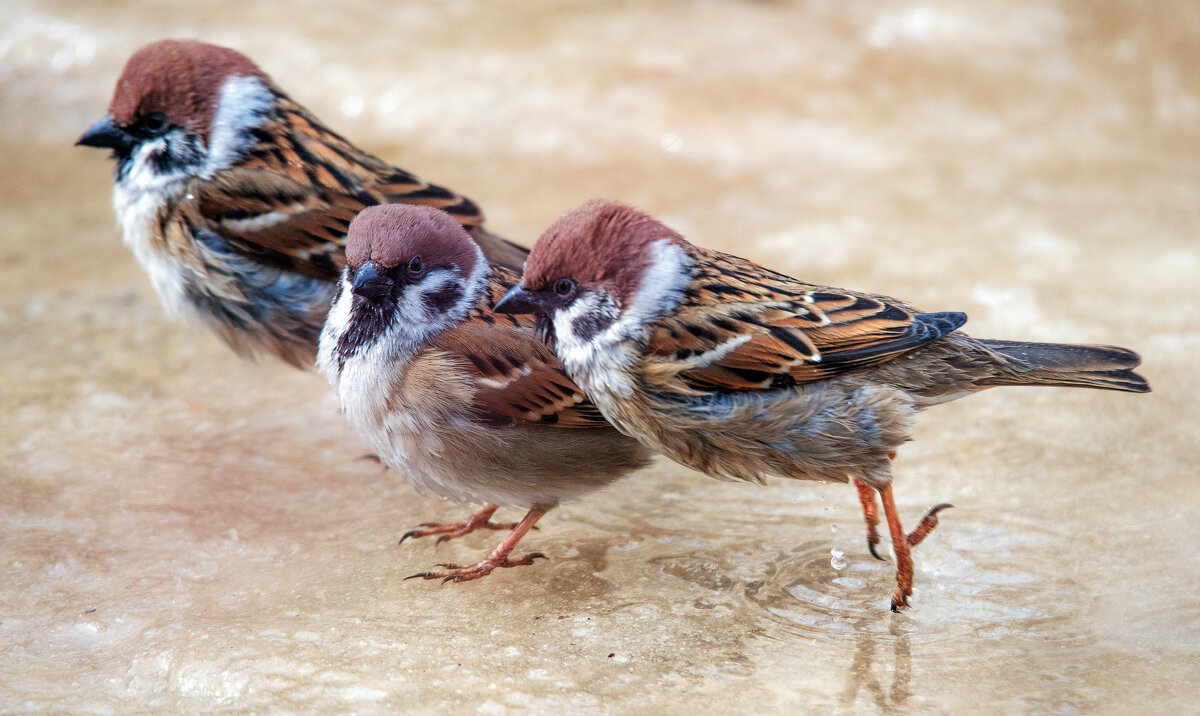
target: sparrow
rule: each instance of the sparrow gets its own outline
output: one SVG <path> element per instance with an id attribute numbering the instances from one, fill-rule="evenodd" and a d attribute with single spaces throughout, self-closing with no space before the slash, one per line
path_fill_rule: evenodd
<path id="1" fill-rule="evenodd" d="M 955 312 L 925 313 L 895 298 L 802 282 L 738 257 L 696 246 L 649 215 L 617 202 L 593 201 L 564 215 L 543 234 L 528 257 L 523 278 L 495 307 L 496 312 L 536 315 L 541 335 L 552 344 L 567 373 L 617 429 L 682 464 L 715 477 L 761 482 L 766 476 L 837 482 L 857 481 L 871 542 L 877 517 L 874 492 L 880 495 L 896 558 L 896 587 L 890 600 L 893 611 L 909 605 L 913 578 L 911 551 L 937 525 L 937 512 L 950 505 L 935 506 L 912 533 L 905 534 L 893 501 L 891 462 L 918 410 L 988 388 L 1009 385 L 1075 386 L 1148 393 L 1150 385 L 1134 371 L 1141 357 L 1124 348 L 974 339 L 958 331 L 967 315 Z"/>
<path id="2" fill-rule="evenodd" d="M 434 205 L 464 225 L 492 263 L 519 270 L 528 250 L 485 231 L 483 214 L 471 200 L 384 162 L 338 135 L 285 93 L 250 59 L 234 50 L 197 41 L 168 39 L 143 46 L 130 57 L 115 87 L 108 113 L 81 136 L 76 144 L 112 150 L 115 167 L 113 204 L 125 241 L 147 273 L 168 313 L 196 317 L 241 355 L 271 354 L 299 367 L 313 366 L 318 338 L 344 263 L 345 234 L 350 221 L 364 207 L 382 203 Z"/>
<path id="3" fill-rule="evenodd" d="M 506 539 L 485 558 L 472 565 L 447 564 L 409 577 L 463 581 L 480 578 L 497 568 L 531 564 L 541 553 L 509 557 L 516 544 L 543 515 L 563 500 L 579 497 L 647 464 L 651 454 L 639 442 L 616 431 L 568 377 L 553 352 L 535 333 L 533 318 L 493 314 L 493 305 L 520 279 L 514 270 L 489 263 L 480 247 L 451 214 L 428 207 L 392 204 L 365 208 L 349 225 L 345 266 L 319 340 L 318 367 L 337 393 L 341 409 L 385 464 L 401 473 L 419 490 L 462 502 L 484 503 L 466 522 L 446 524 L 426 523 L 401 539 L 439 534 L 439 542 L 481 529 L 512 529 Z M 492 524 L 491 515 L 503 504 L 528 510 L 516 525 Z"/>

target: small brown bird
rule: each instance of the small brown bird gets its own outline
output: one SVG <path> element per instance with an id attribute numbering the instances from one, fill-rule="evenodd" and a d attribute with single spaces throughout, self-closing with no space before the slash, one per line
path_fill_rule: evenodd
<path id="1" fill-rule="evenodd" d="M 113 203 L 123 234 L 170 314 L 196 316 L 241 355 L 271 354 L 302 368 L 313 365 L 318 337 L 344 262 L 344 237 L 350 221 L 364 207 L 381 203 L 409 203 L 440 207 L 467 228 L 490 262 L 519 271 L 528 250 L 486 232 L 481 212 L 470 200 L 386 163 L 343 139 L 284 93 L 257 65 L 235 50 L 191 40 L 163 40 L 142 47 L 131 56 L 117 82 L 107 115 L 90 128 L 76 144 L 111 149 L 116 164 Z"/>
<path id="2" fill-rule="evenodd" d="M 622 204 L 595 200 L 565 215 L 544 233 L 528 258 L 524 278 L 495 306 L 498 312 L 537 314 L 541 332 L 552 342 L 567 372 L 616 428 L 683 464 L 716 477 L 761 481 L 767 475 L 836 482 L 857 481 L 866 515 L 869 541 L 877 541 L 874 490 L 881 496 L 897 562 L 897 585 L 891 600 L 893 611 L 908 605 L 914 575 L 910 551 L 936 524 L 936 506 L 911 535 L 904 532 L 893 502 L 890 463 L 918 410 L 993 386 L 1014 385 L 1077 386 L 1136 392 L 1149 392 L 1148 382 L 1131 370 L 1141 363 L 1139 356 L 1126 348 L 978 340 L 956 331 L 967 320 L 963 313 L 923 313 L 903 302 L 887 297 L 804 283 L 734 256 L 694 246 L 654 218 Z"/>
<path id="3" fill-rule="evenodd" d="M 515 272 L 502 266 L 490 267 L 478 245 L 449 214 L 425 206 L 385 205 L 364 209 L 349 226 L 346 266 L 319 342 L 318 367 L 335 389 L 344 412 L 386 464 L 399 471 L 421 492 L 429 491 L 457 501 L 486 503 L 466 522 L 443 525 L 428 522 L 402 538 L 440 534 L 439 542 L 482 528 L 513 530 L 489 556 L 473 565 L 441 564 L 444 569 L 412 576 L 462 581 L 485 576 L 496 568 L 530 564 L 538 553 L 510 560 L 510 551 L 541 516 L 560 502 L 594 491 L 647 464 L 651 455 L 640 443 L 615 431 L 568 377 L 553 353 L 534 333 L 533 320 L 493 314 L 492 307 L 519 279 Z M 517 525 L 498 525 L 489 521 L 499 504 L 529 509 Z"/>

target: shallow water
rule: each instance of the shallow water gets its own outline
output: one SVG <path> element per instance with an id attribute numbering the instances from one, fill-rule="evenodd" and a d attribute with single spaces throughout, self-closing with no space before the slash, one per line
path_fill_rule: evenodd
<path id="1" fill-rule="evenodd" d="M 318 713 L 941 712 L 1192 712 L 1200 663 L 1196 379 L 1200 331 L 1200 19 L 1190 2 L 653 3 L 299 3 L 290 13 L 234 2 L 95 4 L 8 0 L 0 33 L 0 456 L 0 711 L 116 713 L 298 711 Z M 475 535 L 440 546 L 395 542 L 415 522 L 463 517 L 470 508 L 414 495 L 398 475 L 366 460 L 319 375 L 239 361 L 207 334 L 168 321 L 113 225 L 107 160 L 70 144 L 101 113 L 125 57 L 143 41 L 186 34 L 247 51 L 296 98 L 352 139 L 405 168 L 465 192 L 488 210 L 492 229 L 528 243 L 559 213 L 594 195 L 623 199 L 655 213 L 699 243 L 748 256 L 805 279 L 902 296 L 929 310 L 966 310 L 975 336 L 1122 344 L 1143 352 L 1152 395 L 1040 389 L 1001 389 L 929 411 L 897 461 L 897 503 L 909 522 L 938 501 L 957 505 L 916 553 L 916 607 L 898 616 L 886 611 L 893 570 L 866 553 L 854 490 L 836 485 L 718 483 L 664 462 L 546 518 L 525 543 L 551 559 L 463 585 L 401 581 L 435 561 L 478 558 L 497 535 Z"/>

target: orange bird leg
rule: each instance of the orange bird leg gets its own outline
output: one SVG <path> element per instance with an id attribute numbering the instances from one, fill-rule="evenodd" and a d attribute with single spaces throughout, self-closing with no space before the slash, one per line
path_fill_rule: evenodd
<path id="1" fill-rule="evenodd" d="M 909 534 L 905 533 L 895 507 L 891 483 L 879 490 L 879 492 L 892 540 L 893 550 L 896 556 L 897 574 L 897 586 L 891 601 L 891 611 L 898 612 L 901 607 L 909 606 L 908 598 L 912 593 L 914 567 L 911 555 L 911 548 L 919 544 L 937 524 L 937 512 L 953 506 L 945 503 L 934 507 L 924 517 L 916 530 Z"/>
<path id="2" fill-rule="evenodd" d="M 938 524 L 937 513 L 945 509 L 953 507 L 953 505 L 948 503 L 941 503 L 930 510 L 922 519 L 917 528 L 907 535 L 907 542 L 912 547 L 918 546 Z"/>
<path id="3" fill-rule="evenodd" d="M 853 483 L 857 490 L 860 501 L 862 505 L 864 519 L 866 523 L 868 548 L 872 556 L 880 560 L 885 559 L 878 554 L 876 547 L 881 540 L 877 528 L 879 523 L 878 508 L 875 499 L 875 490 L 857 478 L 853 478 Z"/>
<path id="4" fill-rule="evenodd" d="M 419 538 L 437 534 L 441 535 L 435 544 L 440 544 L 445 541 L 463 536 L 479 529 L 502 530 L 514 530 L 518 523 L 494 523 L 489 520 L 498 508 L 496 505 L 485 504 L 464 522 L 450 523 L 424 522 L 420 524 L 418 529 L 408 531 L 400 538 L 399 544 L 410 538 Z"/>
<path id="5" fill-rule="evenodd" d="M 445 582 L 453 581 L 458 582 L 471 580 L 485 576 L 498 567 L 512 567 L 532 564 L 536 558 L 546 558 L 544 554 L 536 552 L 517 559 L 510 560 L 508 556 L 520 540 L 550 508 L 534 506 L 513 529 L 501 544 L 482 560 L 472 565 L 461 565 L 449 563 L 439 563 L 445 570 L 418 573 L 405 578 L 441 579 Z"/>
<path id="6" fill-rule="evenodd" d="M 907 535 L 904 531 L 894 504 L 892 488 L 890 483 L 879 491 L 884 512 L 891 536 L 897 571 L 896 577 L 897 585 L 891 600 L 891 610 L 897 613 L 902 606 L 908 606 L 908 597 L 912 594 L 913 566 Z"/>

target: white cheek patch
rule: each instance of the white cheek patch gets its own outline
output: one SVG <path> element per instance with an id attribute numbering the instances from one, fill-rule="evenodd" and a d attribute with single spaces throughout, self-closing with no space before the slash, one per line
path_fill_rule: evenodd
<path id="1" fill-rule="evenodd" d="M 559 359 L 573 379 L 594 398 L 602 399 L 606 396 L 629 397 L 634 389 L 627 371 L 641 353 L 643 341 L 650 323 L 677 308 L 691 282 L 691 261 L 681 246 L 662 238 L 651 245 L 649 263 L 636 292 L 627 305 L 619 308 L 611 296 L 593 290 L 583 294 L 570 305 L 555 312 L 552 317 Z"/>
<path id="2" fill-rule="evenodd" d="M 682 300 L 691 280 L 691 261 L 682 248 L 669 240 L 663 239 L 651 244 L 649 264 L 638 289 L 626 305 L 618 308 L 611 297 L 594 291 L 586 293 L 565 309 L 558 310 L 553 317 L 556 334 L 560 342 L 564 341 L 573 348 L 589 348 L 596 351 L 632 340 L 637 341 L 644 335 L 648 326 L 662 316 L 676 309 Z M 593 335 L 581 335 L 576 326 L 606 325 Z"/>
<path id="3" fill-rule="evenodd" d="M 216 172 L 234 165 L 241 159 L 243 154 L 256 140 L 248 130 L 261 124 L 275 103 L 275 96 L 266 84 L 257 76 L 230 77 L 222 86 L 216 110 L 209 134 L 209 154 L 202 173 L 203 178 L 211 178 Z"/>
<path id="4" fill-rule="evenodd" d="M 129 161 L 127 168 L 117 187 L 126 193 L 130 201 L 148 193 L 156 194 L 155 199 L 163 199 L 161 195 L 171 193 L 173 188 L 190 176 L 186 168 L 181 167 L 174 170 L 164 172 L 162 167 L 153 159 L 157 156 L 167 152 L 168 136 L 182 135 L 182 130 L 176 129 L 171 134 L 143 142 L 137 147 Z M 114 196 L 114 203 L 119 204 L 122 198 Z M 122 207 L 117 206 L 119 214 Z"/>
<path id="5" fill-rule="evenodd" d="M 557 353 L 570 374 L 590 395 L 607 394 L 626 397 L 632 394 L 633 386 L 624 371 L 638 358 L 649 325 L 663 315 L 674 310 L 682 300 L 691 279 L 691 261 L 682 248 L 670 240 L 662 239 L 651 244 L 649 262 L 638 289 L 625 307 L 618 308 L 611 297 L 595 291 L 583 294 L 567 308 L 556 311 L 552 317 L 557 341 Z M 580 335 L 579 328 L 590 328 L 598 325 L 607 326 L 590 335 Z"/>
<path id="6" fill-rule="evenodd" d="M 651 244 L 649 262 L 638 289 L 629 302 L 629 306 L 624 306 L 620 320 L 611 330 L 622 335 L 642 330 L 660 317 L 675 310 L 681 302 L 692 279 L 692 262 L 682 247 L 667 239 L 660 239 Z"/>

